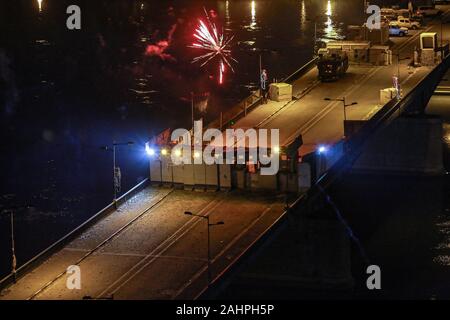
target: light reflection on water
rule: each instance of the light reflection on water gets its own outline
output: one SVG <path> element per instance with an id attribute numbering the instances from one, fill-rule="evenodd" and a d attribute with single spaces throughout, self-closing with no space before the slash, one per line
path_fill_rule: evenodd
<path id="1" fill-rule="evenodd" d="M 255 1 L 251 1 L 251 20 L 250 29 L 255 30 L 257 28 L 256 15 L 256 3 Z"/>
<path id="2" fill-rule="evenodd" d="M 306 18 L 307 20 L 306 13 L 305 0 L 301 0 L 300 11 L 300 21 L 301 29 L 303 30 L 306 23 Z"/>
<path id="3" fill-rule="evenodd" d="M 327 6 L 325 14 L 326 15 L 326 19 L 324 31 L 324 36 L 322 40 L 325 42 L 329 42 L 330 40 L 341 39 L 343 38 L 343 33 L 341 29 L 336 27 L 337 22 L 333 20 L 333 9 L 336 4 L 335 1 L 328 0 L 327 2 Z"/>
<path id="4" fill-rule="evenodd" d="M 221 100 L 239 99 L 248 94 L 248 88 L 256 86 L 258 82 L 258 56 L 262 53 L 263 59 L 267 64 L 273 78 L 282 79 L 305 61 L 309 60 L 313 45 L 310 40 L 314 37 L 314 20 L 317 20 L 317 39 L 322 42 L 327 42 L 331 39 L 340 39 L 344 36 L 344 32 L 340 25 L 346 20 L 348 15 L 343 8 L 344 1 L 336 0 L 323 0 L 319 1 L 305 0 L 292 1 L 281 4 L 276 2 L 259 0 L 206 2 L 192 5 L 188 2 L 167 4 L 161 5 L 161 12 L 155 12 L 153 2 L 140 0 L 134 2 L 134 9 L 130 16 L 142 32 L 137 40 L 144 46 L 163 39 L 155 39 L 155 35 L 167 34 L 167 26 L 157 26 L 155 20 L 156 14 L 164 14 L 171 13 L 168 18 L 175 18 L 179 21 L 185 21 L 187 26 L 200 17 L 202 13 L 202 5 L 208 10 L 214 10 L 218 13 L 217 24 L 224 29 L 226 33 L 235 35 L 233 50 L 235 56 L 240 63 L 236 66 L 237 72 L 228 76 L 227 90 L 222 90 L 221 94 L 228 97 L 217 97 Z M 135 102 L 149 106 L 154 99 L 164 100 L 168 91 L 158 87 L 162 81 L 158 83 L 150 80 L 144 91 L 160 92 L 142 99 L 134 83 L 130 87 L 129 92 L 134 95 Z M 186 36 L 177 31 L 174 36 L 174 43 L 178 48 L 169 47 L 168 51 L 174 56 L 177 64 L 190 64 L 189 52 L 181 52 L 182 42 L 186 42 Z M 212 73 L 206 68 L 203 74 L 204 78 L 201 82 L 215 82 L 211 77 Z M 161 72 L 167 68 L 172 68 L 176 62 L 161 61 Z M 136 61 L 140 67 L 145 60 L 140 56 L 129 57 L 129 61 Z M 44 0 L 37 0 L 39 13 L 43 11 Z M 52 5 L 52 0 L 45 7 L 46 15 Z M 179 74 L 180 81 L 186 82 L 183 78 L 190 75 Z M 180 85 L 171 80 L 173 85 L 179 87 Z M 131 14 L 123 10 L 123 15 Z M 296 63 L 291 62 L 295 56 Z M 143 77 L 140 73 L 136 78 Z"/>
<path id="5" fill-rule="evenodd" d="M 227 28 L 229 27 L 231 23 L 230 12 L 229 5 L 229 1 L 227 1 L 229 0 L 225 1 L 225 24 L 227 27 Z M 227 30 L 229 30 L 228 28 Z"/>

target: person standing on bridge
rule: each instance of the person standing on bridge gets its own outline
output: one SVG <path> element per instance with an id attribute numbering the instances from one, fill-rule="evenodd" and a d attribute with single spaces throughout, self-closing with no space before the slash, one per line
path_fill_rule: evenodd
<path id="1" fill-rule="evenodd" d="M 268 84 L 268 74 L 266 69 L 262 69 L 260 79 L 261 95 L 263 99 L 263 104 L 266 104 L 267 102 L 268 90 L 269 85 Z"/>

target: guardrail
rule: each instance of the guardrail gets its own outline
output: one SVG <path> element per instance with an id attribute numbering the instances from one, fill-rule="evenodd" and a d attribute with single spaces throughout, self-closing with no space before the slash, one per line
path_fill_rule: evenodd
<path id="1" fill-rule="evenodd" d="M 76 228 L 48 247 L 19 267 L 16 271 L 16 277 L 19 278 L 43 261 L 48 258 L 57 251 L 63 247 L 77 236 L 96 223 L 96 222 L 115 211 L 115 204 L 113 202 L 98 212 L 93 216 Z M 129 200 L 131 196 L 135 195 L 135 193 L 146 187 L 149 183 L 149 179 L 147 178 L 144 180 L 117 199 L 117 204 L 119 205 L 124 203 Z M 11 273 L 0 280 L 0 289 L 3 289 L 14 282 L 14 275 Z"/>
<path id="2" fill-rule="evenodd" d="M 290 83 L 293 81 L 294 81 L 308 72 L 313 68 L 314 68 L 317 62 L 318 58 L 316 57 L 315 57 L 303 66 L 287 77 L 282 80 L 282 82 L 289 83 Z"/>
<path id="3" fill-rule="evenodd" d="M 222 120 L 222 125 L 220 125 L 220 119 L 214 121 L 209 124 L 208 128 L 220 128 L 221 131 L 229 127 L 239 120 L 246 116 L 250 112 L 255 108 L 259 106 L 262 101 L 262 98 L 259 94 L 259 90 L 252 92 L 252 94 L 240 102 L 237 106 L 233 107 L 230 111 L 224 114 Z M 315 67 L 318 58 L 314 58 L 308 62 L 297 70 L 282 80 L 282 82 L 289 83 L 293 82 L 308 72 Z"/>
<path id="4" fill-rule="evenodd" d="M 345 142 L 344 153 L 340 159 L 327 171 L 321 175 L 315 184 L 305 193 L 298 197 L 273 224 L 257 239 L 242 252 L 229 267 L 219 275 L 209 289 L 207 288 L 196 298 L 201 299 L 210 299 L 228 283 L 233 275 L 243 268 L 245 263 L 259 252 L 266 244 L 268 240 L 273 238 L 289 221 L 289 213 L 294 212 L 297 214 L 305 214 L 308 210 L 309 205 L 320 196 L 338 179 L 349 169 L 360 155 L 365 144 L 372 135 L 380 129 L 386 126 L 396 118 L 403 112 L 415 112 L 421 111 L 410 106 L 417 106 L 417 101 L 423 110 L 432 95 L 434 90 L 450 66 L 450 55 L 447 55 L 440 65 L 436 67 L 425 77 L 400 101 L 393 99 L 384 106 L 357 132 Z"/>

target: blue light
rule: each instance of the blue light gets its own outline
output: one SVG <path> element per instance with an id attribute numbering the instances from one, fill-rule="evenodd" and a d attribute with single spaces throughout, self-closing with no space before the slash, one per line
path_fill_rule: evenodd
<path id="1" fill-rule="evenodd" d="M 152 156 L 154 156 L 156 153 L 155 149 L 151 148 L 148 143 L 145 146 L 145 148 L 147 155 Z"/>
<path id="2" fill-rule="evenodd" d="M 323 154 L 327 152 L 328 150 L 329 149 L 325 146 L 321 145 L 322 146 L 319 146 L 317 150 L 319 154 Z"/>

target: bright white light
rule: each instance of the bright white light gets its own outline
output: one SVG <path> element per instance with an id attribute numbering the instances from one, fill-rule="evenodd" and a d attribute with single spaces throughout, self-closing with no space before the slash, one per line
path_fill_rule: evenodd
<path id="1" fill-rule="evenodd" d="M 166 149 L 162 149 L 161 152 L 161 153 L 163 156 L 167 155 L 167 150 Z"/>
<path id="2" fill-rule="evenodd" d="M 151 148 L 147 143 L 145 147 L 146 153 L 150 156 L 154 156 L 156 152 L 155 151 L 153 148 Z"/>
<path id="3" fill-rule="evenodd" d="M 39 13 L 40 12 L 42 12 L 42 1 L 44 0 L 37 0 L 38 4 Z"/>
<path id="4" fill-rule="evenodd" d="M 319 154 L 322 154 L 327 152 L 327 150 L 328 150 L 326 146 L 319 146 L 318 151 Z"/>
<path id="5" fill-rule="evenodd" d="M 273 150 L 275 154 L 279 154 L 280 152 L 280 147 L 279 146 L 275 146 L 273 149 Z"/>

